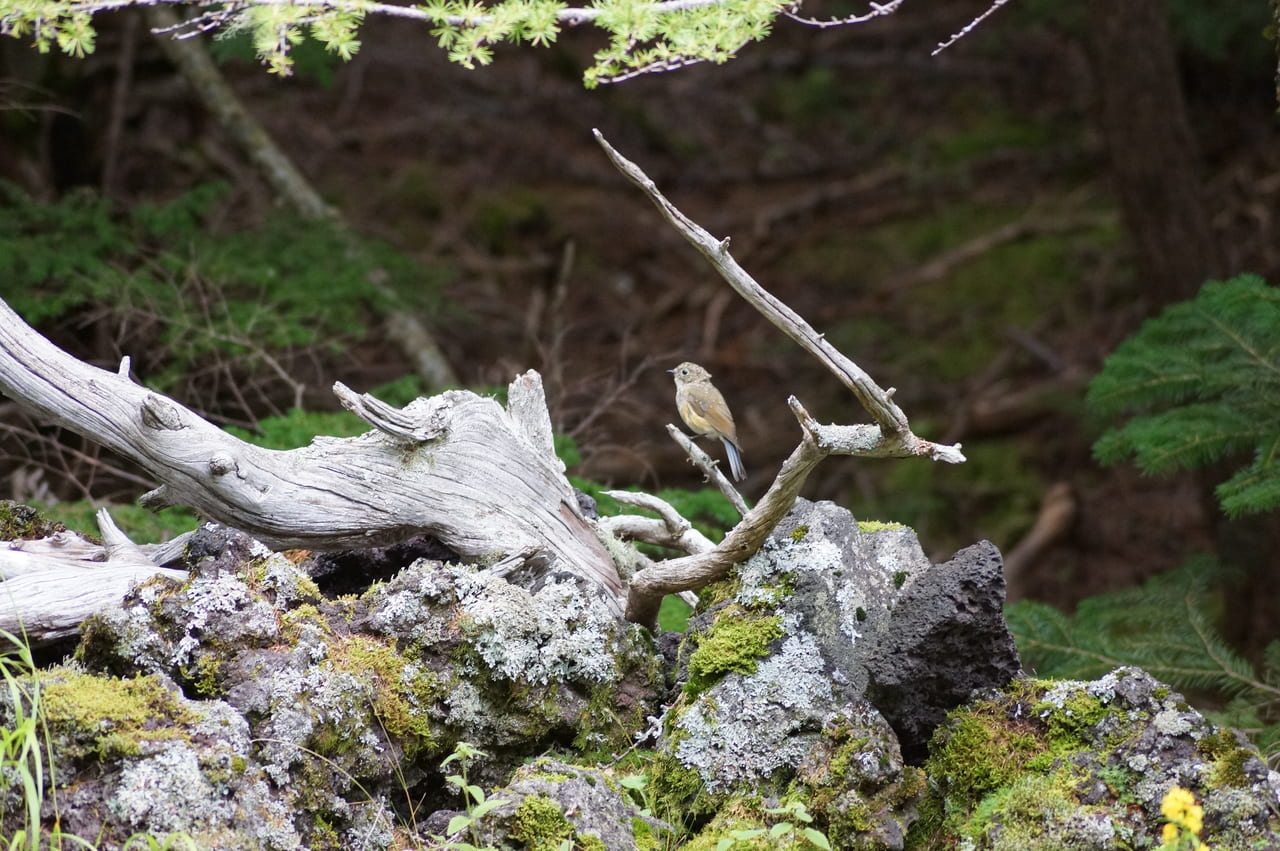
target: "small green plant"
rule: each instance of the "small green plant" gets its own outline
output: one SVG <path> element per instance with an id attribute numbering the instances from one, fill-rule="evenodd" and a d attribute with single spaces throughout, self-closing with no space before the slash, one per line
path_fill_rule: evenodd
<path id="1" fill-rule="evenodd" d="M 717 842 L 716 851 L 728 851 L 740 843 L 750 843 L 765 837 L 776 847 L 811 847 L 831 851 L 830 842 L 824 833 L 810 826 L 814 819 L 802 801 L 791 801 L 774 808 L 765 809 L 766 815 L 779 816 L 783 818 L 769 827 L 732 830 Z"/>
<path id="2" fill-rule="evenodd" d="M 43 692 L 39 675 L 28 643 L 18 636 L 0 629 L 0 641 L 9 647 L 0 655 L 0 679 L 6 696 L 0 700 L 0 776 L 20 788 L 23 811 L 20 826 L 0 846 L 5 851 L 81 848 L 95 851 L 96 846 L 90 841 L 62 832 L 59 825 L 52 741 L 45 721 Z M 129 838 L 122 847 L 126 851 L 143 848 L 163 850 L 182 848 L 197 851 L 197 845 L 184 833 L 169 834 L 163 841 L 149 834 L 139 833 Z M 54 827 L 43 829 L 42 818 L 47 795 L 51 797 Z M 0 794 L 0 825 L 9 822 L 3 805 L 10 797 Z"/>
<path id="3" fill-rule="evenodd" d="M 633 773 L 621 777 L 618 781 L 621 786 L 629 792 L 633 800 L 641 807 L 640 815 L 648 817 L 653 815 L 653 795 L 649 778 L 646 774 Z"/>
<path id="4" fill-rule="evenodd" d="M 7 708 L 12 717 L 9 723 L 0 725 L 0 776 L 12 775 L 16 777 L 21 787 L 24 807 L 24 826 L 11 836 L 5 848 L 14 851 L 22 848 L 39 849 L 41 842 L 41 813 L 45 787 L 44 763 L 38 734 L 40 702 L 39 680 L 30 676 L 35 667 L 27 644 L 8 632 L 0 632 L 0 638 L 12 646 L 6 655 L 0 655 L 0 674 L 7 692 Z M 4 821 L 7 814 L 2 807 L 8 796 L 0 796 L 0 822 Z"/>
<path id="5" fill-rule="evenodd" d="M 448 824 L 446 830 L 447 837 L 466 831 L 470 836 L 471 842 L 442 840 L 447 848 L 457 851 L 483 851 L 488 847 L 481 844 L 478 823 L 488 813 L 494 809 L 508 803 L 508 799 L 488 798 L 480 786 L 468 782 L 467 773 L 469 763 L 478 758 L 484 758 L 488 755 L 467 742 L 459 742 L 452 753 L 442 761 L 440 766 L 443 771 L 454 763 L 458 763 L 458 773 L 445 776 L 446 782 L 458 789 L 463 798 L 466 811 L 453 817 Z"/>

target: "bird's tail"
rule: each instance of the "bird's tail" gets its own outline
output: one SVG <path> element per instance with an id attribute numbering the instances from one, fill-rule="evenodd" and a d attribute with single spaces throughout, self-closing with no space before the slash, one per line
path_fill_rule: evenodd
<path id="1" fill-rule="evenodd" d="M 722 438 L 727 454 L 733 479 L 739 482 L 746 478 L 746 473 L 740 450 L 735 444 L 727 439 Z"/>

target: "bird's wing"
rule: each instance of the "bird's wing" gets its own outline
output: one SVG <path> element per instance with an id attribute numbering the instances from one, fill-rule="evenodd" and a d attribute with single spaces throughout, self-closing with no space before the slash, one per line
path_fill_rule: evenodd
<path id="1" fill-rule="evenodd" d="M 694 406 L 703 419 L 709 423 L 722 435 L 726 436 L 733 442 L 737 444 L 736 427 L 731 414 L 721 394 L 712 387 L 713 396 L 711 402 L 718 401 L 718 405 L 708 405 L 696 400 L 693 401 Z"/>

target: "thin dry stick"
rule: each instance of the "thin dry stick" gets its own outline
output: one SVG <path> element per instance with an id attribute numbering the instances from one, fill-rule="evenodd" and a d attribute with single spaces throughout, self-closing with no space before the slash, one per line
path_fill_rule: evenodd
<path id="1" fill-rule="evenodd" d="M 807 476 L 827 454 L 885 457 L 923 456 L 956 464 L 965 460 L 959 445 L 945 446 L 921 439 L 912 433 L 906 416 L 892 400 L 893 389 L 884 390 L 789 307 L 766 291 L 728 253 L 728 239 L 718 240 L 678 210 L 657 189 L 653 181 L 609 145 L 597 130 L 594 134 L 616 167 L 651 198 L 667 220 L 710 261 L 734 290 L 797 343 L 824 363 L 855 395 L 872 416 L 877 425 L 820 425 L 793 396 L 787 400 L 804 433 L 800 443 L 783 465 L 773 483 L 757 505 L 744 513 L 743 518 L 714 549 L 664 561 L 638 571 L 630 581 L 625 617 L 634 622 L 651 626 L 663 595 L 703 587 L 755 553 L 792 506 Z M 668 429 L 698 463 L 689 441 L 672 425 Z M 639 526 L 631 531 L 642 535 L 647 531 Z M 737 502 L 740 512 L 746 506 Z"/>
<path id="2" fill-rule="evenodd" d="M 740 266 L 728 251 L 729 239 L 717 240 L 710 233 L 687 217 L 661 194 L 654 183 L 640 168 L 617 152 L 597 129 L 594 135 L 616 167 L 647 194 L 671 224 L 696 248 L 702 253 L 734 290 L 788 336 L 831 370 L 854 394 L 880 427 L 885 445 L 872 448 L 871 454 L 925 455 L 934 459 L 957 463 L 965 461 L 959 445 L 945 446 L 923 440 L 912 433 L 905 413 L 892 401 L 893 389 L 883 390 L 859 367 L 831 344 L 788 306 L 767 291 Z M 899 450 L 886 452 L 891 447 Z"/>

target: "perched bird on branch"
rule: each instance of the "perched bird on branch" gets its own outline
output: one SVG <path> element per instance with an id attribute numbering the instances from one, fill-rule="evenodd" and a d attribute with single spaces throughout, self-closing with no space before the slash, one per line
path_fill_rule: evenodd
<path id="1" fill-rule="evenodd" d="M 746 476 L 733 418 L 721 393 L 710 381 L 711 376 L 702 366 L 689 362 L 685 362 L 668 372 L 673 374 L 677 390 L 676 403 L 681 417 L 685 423 L 696 435 L 718 438 L 724 443 L 734 481 L 742 481 Z"/>

